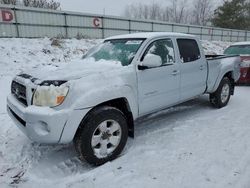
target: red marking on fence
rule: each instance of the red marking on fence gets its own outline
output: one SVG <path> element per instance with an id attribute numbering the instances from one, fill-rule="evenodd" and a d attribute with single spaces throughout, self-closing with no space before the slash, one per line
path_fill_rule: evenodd
<path id="1" fill-rule="evenodd" d="M 101 19 L 96 17 L 93 19 L 93 23 L 94 27 L 101 27 Z"/>
<path id="2" fill-rule="evenodd" d="M 13 21 L 14 17 L 12 11 L 6 10 L 5 10 L 0 11 L 2 12 L 2 21 L 7 22 L 9 22 Z"/>

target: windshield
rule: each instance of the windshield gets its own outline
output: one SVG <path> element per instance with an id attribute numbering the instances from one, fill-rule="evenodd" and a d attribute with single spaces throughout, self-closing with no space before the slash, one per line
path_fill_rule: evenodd
<path id="1" fill-rule="evenodd" d="M 125 66 L 129 65 L 132 61 L 136 53 L 145 39 L 114 39 L 112 40 L 107 40 L 100 44 L 89 50 L 86 55 L 83 56 L 83 59 L 89 58 L 93 58 L 96 60 L 94 61 L 104 60 L 119 61 L 124 66 Z"/>
<path id="2" fill-rule="evenodd" d="M 231 46 L 227 48 L 224 52 L 224 54 L 229 55 L 250 55 L 250 45 L 234 45 L 236 46 Z"/>

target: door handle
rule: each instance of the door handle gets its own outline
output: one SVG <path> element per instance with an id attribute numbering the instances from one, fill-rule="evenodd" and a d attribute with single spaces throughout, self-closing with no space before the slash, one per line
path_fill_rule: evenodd
<path id="1" fill-rule="evenodd" d="M 175 76 L 180 73 L 179 72 L 178 70 L 174 70 L 172 73 L 173 76 Z"/>
<path id="2" fill-rule="evenodd" d="M 200 67 L 200 70 L 203 70 L 204 68 L 204 66 L 202 64 Z"/>

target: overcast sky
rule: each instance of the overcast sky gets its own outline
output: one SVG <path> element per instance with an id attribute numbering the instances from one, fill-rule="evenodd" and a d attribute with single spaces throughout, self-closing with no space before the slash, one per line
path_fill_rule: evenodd
<path id="1" fill-rule="evenodd" d="M 166 3 L 168 0 L 56 0 L 61 3 L 61 6 L 62 10 L 67 10 L 72 11 L 83 12 L 94 13 L 103 14 L 105 8 L 105 14 L 108 15 L 114 15 L 121 16 L 126 5 L 134 3 L 139 3 L 139 2 L 143 3 L 147 3 L 156 2 Z"/>

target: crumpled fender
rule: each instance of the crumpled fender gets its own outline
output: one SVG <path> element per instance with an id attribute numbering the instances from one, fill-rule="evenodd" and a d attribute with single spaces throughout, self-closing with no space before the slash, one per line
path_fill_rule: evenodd
<path id="1" fill-rule="evenodd" d="M 104 102 L 119 98 L 124 98 L 128 100 L 129 106 L 134 118 L 138 117 L 138 112 L 137 97 L 136 90 L 131 87 L 132 86 L 126 85 L 119 85 L 121 86 L 115 85 L 109 85 L 111 86 L 107 86 L 92 88 L 92 89 L 88 91 L 83 93 L 78 99 L 76 99 L 73 105 L 73 109 L 76 110 L 90 108 L 92 108 Z"/>

